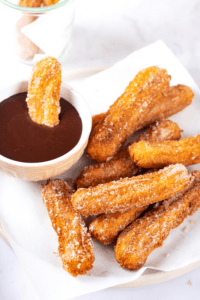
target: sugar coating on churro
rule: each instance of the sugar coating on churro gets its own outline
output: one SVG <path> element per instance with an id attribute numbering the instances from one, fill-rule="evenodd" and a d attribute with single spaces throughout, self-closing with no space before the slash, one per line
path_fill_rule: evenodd
<path id="1" fill-rule="evenodd" d="M 98 185 L 98 186 L 85 189 L 83 188 L 79 189 L 73 194 L 71 199 L 74 207 L 77 210 L 84 216 L 94 215 L 102 213 L 113 213 L 119 211 L 124 211 L 133 207 L 143 206 L 169 198 L 188 187 L 193 182 L 194 178 L 184 166 L 180 164 L 176 164 L 167 167 L 161 170 L 149 174 L 141 175 L 130 178 L 125 178 L 120 180 Z"/>
<path id="2" fill-rule="evenodd" d="M 106 162 L 93 164 L 95 165 L 88 166 L 80 173 L 74 184 L 78 188 L 86 188 L 91 186 L 95 186 L 99 184 L 106 183 L 115 180 L 121 179 L 127 177 L 131 177 L 142 172 L 143 169 L 137 166 L 131 158 L 129 153 L 131 145 L 128 152 L 128 146 L 127 146 L 114 155 L 112 159 Z M 137 137 L 133 142 L 134 143 L 142 140 L 155 141 L 159 141 L 180 139 L 181 135 L 181 130 L 176 123 L 169 120 L 164 120 L 153 125 L 145 132 Z"/>
<path id="3" fill-rule="evenodd" d="M 151 109 L 143 122 L 138 126 L 137 130 L 140 129 L 144 128 L 146 126 L 150 125 L 156 121 L 166 119 L 175 114 L 181 111 L 186 107 L 191 104 L 194 94 L 190 88 L 184 85 L 180 85 L 169 87 L 169 89 L 165 92 L 164 92 L 162 97 L 161 97 L 159 102 L 154 106 Z"/>
<path id="4" fill-rule="evenodd" d="M 120 263 L 123 268 L 127 268 L 132 270 L 136 270 L 142 267 L 145 263 L 149 254 L 156 248 L 162 246 L 164 241 L 172 230 L 180 225 L 188 215 L 194 214 L 200 207 L 200 172 L 194 172 L 195 180 L 190 188 L 184 192 L 170 199 L 165 201 L 160 205 L 144 215 L 143 217 L 135 221 L 120 234 L 117 243 L 115 250 L 115 258 Z"/>
<path id="5" fill-rule="evenodd" d="M 109 109 L 102 120 L 95 127 L 88 144 L 87 150 L 89 157 L 98 161 L 102 162 L 113 157 L 120 147 L 140 125 L 146 118 L 146 117 L 153 107 L 159 102 L 162 95 L 169 87 L 170 77 L 165 70 L 154 66 L 146 69 L 139 72 L 134 79 L 125 90 L 125 91 L 115 102 Z"/>
<path id="6" fill-rule="evenodd" d="M 181 131 L 183 131 L 179 128 L 178 124 L 170 120 L 165 120 L 161 121 L 158 121 L 151 125 L 149 129 L 145 132 L 137 137 L 129 147 L 129 149 L 131 148 L 132 144 L 138 143 L 140 141 L 148 141 L 153 142 L 155 141 L 160 142 L 168 140 L 177 140 L 181 138 Z"/>
<path id="7" fill-rule="evenodd" d="M 59 248 L 58 247 L 59 255 L 63 264 L 63 268 L 67 271 L 73 276 L 82 275 L 84 274 L 93 267 L 92 265 L 94 261 L 94 254 L 92 241 L 90 235 L 87 231 L 87 228 L 84 221 L 78 212 L 75 211 L 71 203 L 71 195 L 73 191 L 71 187 L 67 184 L 68 183 L 58 179 L 48 181 L 46 185 L 42 185 L 42 189 L 43 201 L 47 208 L 52 225 L 58 236 Z"/>
<path id="8" fill-rule="evenodd" d="M 200 134 L 195 137 L 190 137 L 177 141 L 169 141 L 157 142 L 141 141 L 133 145 L 131 149 L 129 148 L 130 155 L 136 164 L 141 167 L 148 168 L 161 168 L 168 165 L 173 164 L 180 163 L 186 166 L 195 164 L 200 163 Z"/>
<path id="9" fill-rule="evenodd" d="M 32 120 L 37 123 L 52 127 L 59 123 L 60 103 L 60 97 L 61 75 L 61 65 L 56 59 L 51 57 L 48 57 L 38 62 L 33 68 L 32 75 L 29 84 L 27 97 L 26 101 L 27 101 L 29 115 Z"/>
<path id="10" fill-rule="evenodd" d="M 136 219 L 140 214 L 146 210 L 148 206 L 142 206 L 144 207 L 133 208 L 128 210 L 124 212 L 111 213 L 107 214 L 103 214 L 98 216 L 90 223 L 89 230 L 90 233 L 93 238 L 105 245 L 114 241 L 117 236 L 122 230 Z"/>
<path id="11" fill-rule="evenodd" d="M 94 115 L 92 118 L 92 128 L 91 132 L 93 132 L 94 129 L 97 124 L 101 121 L 102 121 L 105 115 L 105 113 L 101 113 L 97 115 Z"/>
<path id="12" fill-rule="evenodd" d="M 175 114 L 179 112 L 189 105 L 190 105 L 194 96 L 193 92 L 192 91 L 189 87 L 182 85 L 178 84 L 180 85 L 170 87 L 167 91 L 163 93 L 162 97 L 160 99 L 159 103 L 154 106 L 151 110 L 146 117 L 146 118 L 139 126 L 136 130 L 141 129 L 154 123 L 161 120 L 166 119 Z M 106 115 L 104 112 L 100 114 L 93 117 L 94 121 L 93 125 L 94 123 L 93 129 L 100 121 L 102 122 Z"/>
<path id="13" fill-rule="evenodd" d="M 85 167 L 85 169 L 81 172 L 77 178 L 74 183 L 77 188 L 87 188 L 92 186 L 96 186 L 99 184 L 101 184 L 127 177 L 132 177 L 140 172 L 141 168 L 136 165 L 131 159 L 128 151 L 128 147 L 122 149 L 117 153 L 116 153 L 112 159 L 106 162 L 99 163 L 89 166 Z"/>

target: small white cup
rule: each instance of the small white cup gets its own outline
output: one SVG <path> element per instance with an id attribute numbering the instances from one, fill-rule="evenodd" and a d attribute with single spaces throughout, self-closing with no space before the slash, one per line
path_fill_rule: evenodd
<path id="1" fill-rule="evenodd" d="M 61 89 L 61 97 L 65 99 L 69 102 L 75 107 L 79 114 L 82 121 L 82 133 L 79 141 L 75 147 L 72 150 L 58 158 L 49 161 L 37 163 L 26 163 L 12 160 L 0 155 L 0 171 L 17 178 L 24 180 L 30 181 L 34 181 L 45 180 L 54 177 L 63 173 L 72 167 L 79 159 L 82 155 L 87 145 L 91 129 L 92 123 L 92 119 L 90 111 L 88 105 L 81 95 L 72 88 L 66 84 L 62 82 Z M 0 102 L 8 98 L 13 95 L 24 92 L 28 91 L 28 81 L 20 81 L 15 84 L 0 90 Z"/>

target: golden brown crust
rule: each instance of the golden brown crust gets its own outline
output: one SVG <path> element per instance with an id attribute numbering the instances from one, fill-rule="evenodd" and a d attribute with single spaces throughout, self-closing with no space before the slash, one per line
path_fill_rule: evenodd
<path id="1" fill-rule="evenodd" d="M 72 196 L 71 200 L 75 209 L 85 216 L 101 214 L 102 213 L 113 213 L 119 211 L 124 211 L 133 207 L 144 206 L 169 198 L 188 187 L 193 182 L 194 178 L 184 166 L 180 164 L 172 165 L 153 173 L 123 179 L 92 187 L 85 189 L 78 189 Z"/>
<path id="2" fill-rule="evenodd" d="M 103 214 L 96 217 L 91 223 L 89 227 L 89 231 L 92 237 L 98 241 L 105 245 L 114 241 L 119 233 L 120 232 L 127 226 L 131 223 L 144 211 L 149 207 L 147 206 L 142 206 L 144 207 L 133 208 L 128 210 L 124 212 L 120 212 L 107 214 Z"/>
<path id="3" fill-rule="evenodd" d="M 128 150 L 128 146 L 127 146 L 116 153 L 112 159 L 108 161 L 103 163 L 99 163 L 86 167 L 79 175 L 75 182 L 75 186 L 78 188 L 86 188 L 91 186 L 95 186 L 99 184 L 105 183 L 127 177 L 131 177 L 137 174 L 141 173 L 141 168 L 137 166 L 130 157 Z M 160 122 L 158 122 L 150 127 L 145 133 L 141 134 L 133 141 L 134 143 L 142 140 L 155 141 L 160 141 L 169 140 L 180 139 L 181 135 L 181 130 L 176 123 L 169 120 L 165 120 Z"/>
<path id="4" fill-rule="evenodd" d="M 43 0 L 44 7 L 45 6 L 49 6 L 54 5 L 60 1 L 61 0 Z"/>
<path id="5" fill-rule="evenodd" d="M 31 8 L 37 7 L 41 7 L 43 3 L 43 0 L 19 0 L 19 4 L 18 4 L 19 6 L 28 7 L 33 7 Z"/>
<path id="6" fill-rule="evenodd" d="M 92 118 L 92 128 L 91 132 L 93 132 L 94 129 L 97 124 L 101 121 L 102 121 L 103 117 L 104 119 L 105 113 L 101 113 L 97 115 L 94 115 Z"/>
<path id="7" fill-rule="evenodd" d="M 58 179 L 53 180 L 49 180 L 46 185 L 42 185 L 42 189 L 43 201 L 47 208 L 52 225 L 58 236 L 59 248 L 59 255 L 63 263 L 63 268 L 67 271 L 73 276 L 81 275 L 85 274 L 88 270 L 92 269 L 94 260 L 93 244 L 89 233 L 87 232 L 87 228 L 80 214 L 75 211 L 71 203 L 71 195 L 73 191 L 71 187 L 67 184 L 68 183 Z"/>
<path id="8" fill-rule="evenodd" d="M 144 70 L 140 71 L 126 89 L 124 93 L 118 98 L 105 115 L 102 121 L 97 124 L 92 134 L 88 144 L 87 151 L 89 157 L 98 161 L 98 162 L 102 162 L 113 157 L 120 147 L 140 125 L 141 123 L 145 121 L 146 117 L 153 107 L 159 102 L 162 95 L 169 87 L 169 82 L 171 77 L 167 74 L 166 70 L 155 67 L 151 67 Z"/>
<path id="9" fill-rule="evenodd" d="M 19 6 L 36 8 L 37 7 L 46 6 L 50 6 L 55 4 L 59 2 L 59 0 L 19 0 L 19 4 L 18 4 Z"/>
<path id="10" fill-rule="evenodd" d="M 137 137 L 129 147 L 129 149 L 130 149 L 132 145 L 139 142 L 139 141 L 143 141 L 156 142 L 154 141 L 161 142 L 171 140 L 178 140 L 181 138 L 181 134 L 182 130 L 179 128 L 178 124 L 170 120 L 164 120 L 162 121 L 158 121 L 154 124 L 145 132 Z"/>
<path id="11" fill-rule="evenodd" d="M 153 107 L 144 121 L 137 129 L 140 129 L 153 123 L 160 120 L 166 119 L 175 114 L 181 111 L 186 107 L 191 104 L 194 95 L 192 91 L 189 87 L 182 85 L 176 85 L 178 86 L 173 86 L 168 89 L 166 93 L 164 93 L 158 104 Z"/>
<path id="12" fill-rule="evenodd" d="M 93 165 L 87 167 L 80 173 L 78 177 L 74 183 L 77 188 L 87 188 L 93 186 L 93 187 L 99 185 L 97 184 L 101 184 L 127 177 L 131 177 L 139 173 L 139 172 L 141 168 L 136 165 L 131 159 L 128 151 L 128 147 L 122 149 L 116 154 L 114 156 L 110 161 L 101 163 L 97 163 Z"/>
<path id="13" fill-rule="evenodd" d="M 183 194 L 172 199 L 166 200 L 159 206 L 146 214 L 141 218 L 135 221 L 120 234 L 118 238 L 115 250 L 115 257 L 117 262 L 121 264 L 122 268 L 127 268 L 133 270 L 140 269 L 145 263 L 150 253 L 155 249 L 163 245 L 163 241 L 167 238 L 171 230 L 179 226 L 189 214 L 190 216 L 200 208 L 200 172 L 195 173 L 195 180 L 193 186 Z"/>
<path id="14" fill-rule="evenodd" d="M 29 114 L 30 117 L 34 122 L 52 127 L 59 123 L 60 103 L 60 97 L 61 75 L 61 65 L 56 59 L 51 57 L 48 57 L 38 62 L 33 68 L 31 79 L 29 83 L 27 98 L 27 102 Z"/>
<path id="15" fill-rule="evenodd" d="M 129 149 L 130 155 L 137 165 L 146 168 L 161 168 L 168 165 L 173 164 L 180 163 L 186 166 L 195 164 L 200 163 L 200 134 L 196 137 L 190 137 L 177 141 L 152 142 L 143 141 L 135 144 Z"/>
<path id="16" fill-rule="evenodd" d="M 141 129 L 154 123 L 161 120 L 166 119 L 175 114 L 181 111 L 186 107 L 191 104 L 194 95 L 192 91 L 189 87 L 182 85 L 178 84 L 180 85 L 169 87 L 169 88 L 160 100 L 160 102 L 152 108 L 145 120 L 137 129 Z M 103 113 L 93 117 L 94 119 L 94 124 L 93 129 L 99 122 L 103 120 L 105 113 Z"/>

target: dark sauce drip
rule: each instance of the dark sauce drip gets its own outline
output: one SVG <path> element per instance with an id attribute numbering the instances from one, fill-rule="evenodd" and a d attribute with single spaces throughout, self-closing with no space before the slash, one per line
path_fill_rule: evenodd
<path id="1" fill-rule="evenodd" d="M 22 162 L 27 162 L 32 163 L 48 161 L 59 157 L 67 153 L 72 149 L 73 149 L 80 139 L 82 131 L 82 122 L 76 109 L 68 102 L 62 98 L 60 100 L 61 109 L 60 118 L 60 123 L 52 128 L 34 123 L 29 117 L 26 100 L 27 93 L 20 93 L 0 102 L 0 154 L 10 159 Z"/>

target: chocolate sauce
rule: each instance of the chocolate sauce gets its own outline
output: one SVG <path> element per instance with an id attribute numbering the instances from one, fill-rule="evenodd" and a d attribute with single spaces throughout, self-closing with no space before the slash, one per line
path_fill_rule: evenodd
<path id="1" fill-rule="evenodd" d="M 82 122 L 76 109 L 68 102 L 62 98 L 60 100 L 61 109 L 60 118 L 60 123 L 52 128 L 34 123 L 29 117 L 26 100 L 27 93 L 19 93 L 1 102 L 0 103 L 0 154 L 15 161 L 34 163 L 48 161 L 59 157 L 65 154 L 75 147 L 79 140 L 82 132 Z"/>

